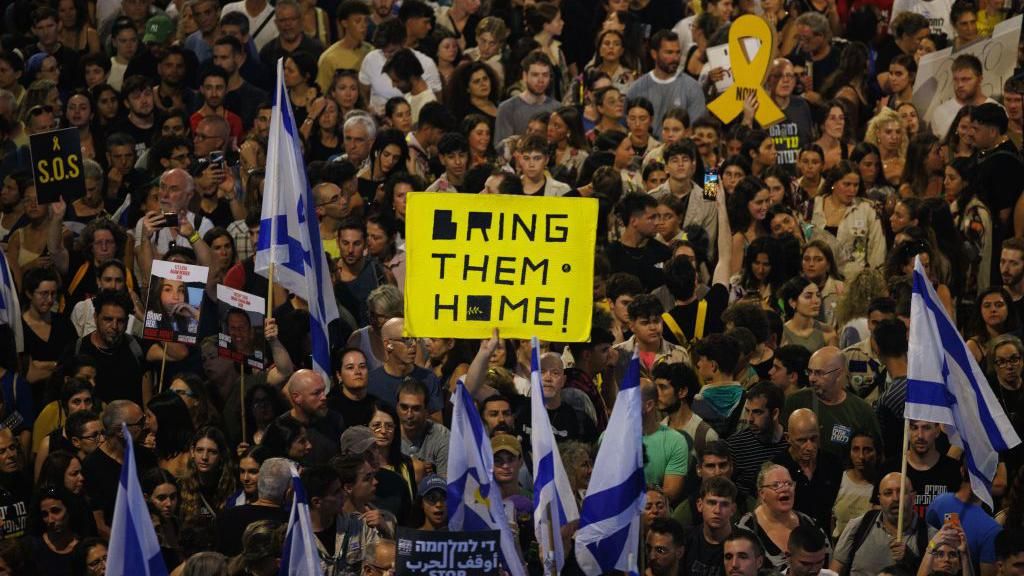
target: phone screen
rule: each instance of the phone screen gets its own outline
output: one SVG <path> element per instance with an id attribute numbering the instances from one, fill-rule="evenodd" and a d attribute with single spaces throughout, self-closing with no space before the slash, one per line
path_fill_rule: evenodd
<path id="1" fill-rule="evenodd" d="M 719 180 L 719 176 L 716 169 L 711 169 L 705 173 L 703 191 L 704 198 L 708 200 L 713 200 L 717 198 Z"/>

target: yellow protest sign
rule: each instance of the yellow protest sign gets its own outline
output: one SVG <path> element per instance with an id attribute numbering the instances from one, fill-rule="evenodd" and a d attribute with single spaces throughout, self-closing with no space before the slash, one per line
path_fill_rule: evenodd
<path id="1" fill-rule="evenodd" d="M 502 337 L 527 338 L 533 336 L 557 342 L 576 342 L 589 340 L 593 301 L 593 264 L 597 225 L 598 200 L 579 198 L 424 193 L 410 193 L 407 203 L 406 248 L 405 329 L 408 336 L 423 337 L 489 338 L 493 327 L 499 327 Z"/>
<path id="2" fill-rule="evenodd" d="M 708 105 L 708 109 L 723 122 L 727 123 L 742 114 L 744 100 L 752 93 L 756 94 L 758 106 L 755 116 L 758 123 L 764 127 L 784 119 L 784 114 L 762 87 L 769 68 L 774 44 L 772 27 L 759 16 L 748 14 L 737 19 L 731 24 L 729 32 L 729 58 L 735 82 L 722 94 Z M 760 43 L 755 54 L 747 54 L 744 38 L 754 38 Z"/>

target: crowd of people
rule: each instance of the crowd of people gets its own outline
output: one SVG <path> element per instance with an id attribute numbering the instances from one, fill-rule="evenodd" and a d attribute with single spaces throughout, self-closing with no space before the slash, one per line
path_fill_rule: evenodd
<path id="1" fill-rule="evenodd" d="M 541 343 L 543 400 L 576 498 L 582 502 L 627 363 L 639 355 L 646 497 L 638 564 L 650 576 L 790 574 L 1010 576 L 1024 574 L 1024 460 L 1020 448 L 1001 453 L 989 507 L 971 490 L 965 456 L 938 424 L 904 419 L 912 269 L 917 258 L 1013 425 L 1024 430 L 1024 158 L 1024 75 L 998 79 L 971 50 L 1024 8 L 1013 0 L 692 0 L 238 0 L 13 0 L 3 5 L 0 46 L 0 240 L 23 316 L 0 328 L 0 574 L 103 575 L 127 431 L 165 564 L 174 575 L 276 575 L 291 502 L 291 468 L 299 467 L 325 575 L 379 575 L 394 570 L 396 529 L 446 530 L 450 396 L 461 381 L 474 396 L 494 453 L 494 477 L 519 549 L 504 561 L 544 573 L 533 519 L 529 340 L 418 338 L 403 333 L 406 267 L 405 221 L 408 194 L 424 191 L 596 198 L 599 214 L 590 341 Z M 254 272 L 277 74 L 290 100 L 334 289 L 340 317 L 330 325 L 331 381 L 312 369 L 308 303 Z M 728 42 L 730 23 L 745 13 L 764 18 L 773 30 L 763 92 L 785 115 L 770 127 L 757 124 L 758 95 L 746 97 L 740 117 L 724 124 L 706 109 L 728 84 L 731 73 L 708 54 Z M 65 127 L 78 130 L 85 195 L 39 203 L 29 137 Z M 224 354 L 217 311 L 218 284 L 270 299 L 274 307 L 257 339 L 239 314 L 228 336 L 237 354 Z M 952 96 L 933 103 L 912 98 L 920 58 L 948 46 Z M 170 311 L 186 309 L 196 344 L 143 338 L 150 293 Z M 185 287 L 151 277 L 156 260 L 208 268 L 200 303 L 184 304 Z M 562 533 L 569 559 L 563 573 L 577 574 L 571 523 Z M 265 370 L 235 361 L 264 344 Z"/>

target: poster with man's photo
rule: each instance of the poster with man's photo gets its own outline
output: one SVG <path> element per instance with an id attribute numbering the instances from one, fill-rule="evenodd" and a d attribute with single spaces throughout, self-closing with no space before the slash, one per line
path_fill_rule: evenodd
<path id="1" fill-rule="evenodd" d="M 218 352 L 220 356 L 229 358 L 255 369 L 263 369 L 265 365 L 265 357 L 264 334 L 265 302 L 264 298 L 241 291 L 219 284 L 217 288 L 218 304 L 218 315 L 220 330 L 218 340 Z"/>
<path id="2" fill-rule="evenodd" d="M 142 337 L 152 340 L 188 344 L 196 344 L 199 325 L 201 302 L 208 275 L 208 267 L 157 260 L 153 262 L 146 306 L 146 313 Z"/>

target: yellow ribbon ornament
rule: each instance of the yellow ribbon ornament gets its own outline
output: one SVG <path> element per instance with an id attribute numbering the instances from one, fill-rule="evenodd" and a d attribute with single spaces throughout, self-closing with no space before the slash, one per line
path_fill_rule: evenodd
<path id="1" fill-rule="evenodd" d="M 708 105 L 708 109 L 725 124 L 742 114 L 744 101 L 751 92 L 755 92 L 758 105 L 755 117 L 760 126 L 767 126 L 782 120 L 785 116 L 782 110 L 777 106 L 762 86 L 769 69 L 774 44 L 772 27 L 759 16 L 748 14 L 735 20 L 730 27 L 729 36 L 729 55 L 734 81 L 726 91 Z M 760 41 L 760 45 L 754 57 L 749 61 L 741 43 L 741 39 L 753 37 Z"/>

